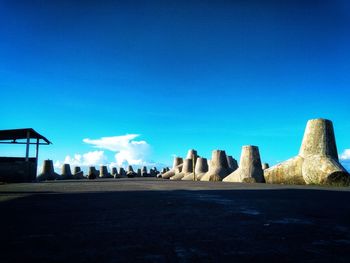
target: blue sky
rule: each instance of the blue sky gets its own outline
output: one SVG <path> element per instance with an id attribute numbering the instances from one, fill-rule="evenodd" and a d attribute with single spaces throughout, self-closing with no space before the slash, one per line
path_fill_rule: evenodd
<path id="1" fill-rule="evenodd" d="M 105 162 L 115 162 L 115 154 L 124 150 L 125 156 L 135 154 L 140 144 L 145 152 L 134 160 L 171 164 L 173 154 L 184 156 L 189 148 L 196 148 L 201 156 L 210 157 L 212 149 L 223 149 L 238 160 L 242 145 L 250 144 L 259 146 L 263 161 L 274 164 L 298 153 L 307 120 L 320 117 L 331 119 L 334 123 L 339 154 L 350 148 L 349 132 L 350 58 L 350 4 L 347 0 L 317 1 L 257 1 L 78 1 L 32 1 L 0 0 L 0 64 L 1 114 L 0 129 L 31 127 L 49 138 L 55 144 L 41 148 L 40 158 L 63 162 L 66 156 L 82 155 L 95 151 L 104 151 Z M 121 143 L 124 147 L 101 146 L 101 137 L 125 136 L 116 138 L 111 143 Z M 23 149 L 1 147 L 0 155 L 22 153 Z M 92 144 L 82 140 L 100 140 Z"/>

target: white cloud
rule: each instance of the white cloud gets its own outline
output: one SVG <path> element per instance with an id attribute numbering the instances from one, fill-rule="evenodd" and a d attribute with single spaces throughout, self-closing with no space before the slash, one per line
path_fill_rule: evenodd
<path id="1" fill-rule="evenodd" d="M 81 166 L 81 167 L 102 165 L 107 163 L 107 158 L 105 153 L 103 150 L 113 151 L 115 160 L 109 163 L 109 167 L 121 166 L 125 167 L 128 165 L 148 165 L 146 166 L 155 165 L 157 163 L 150 162 L 149 159 L 151 148 L 147 142 L 143 140 L 134 140 L 140 135 L 136 134 L 127 134 L 127 135 L 107 137 L 102 137 L 99 139 L 94 139 L 86 138 L 82 141 L 100 150 L 93 151 L 83 154 L 76 154 L 73 156 L 67 155 L 63 162 L 57 160 L 54 165 L 57 168 L 61 168 L 63 163 L 68 163 L 74 166 Z"/>
<path id="2" fill-rule="evenodd" d="M 81 155 L 82 154 L 76 154 L 72 157 L 69 155 L 66 156 L 63 162 L 59 161 L 56 161 L 54 165 L 57 168 L 61 168 L 62 164 L 66 163 L 75 166 L 79 166 L 84 167 L 100 165 L 106 164 L 107 160 L 107 158 L 104 153 L 104 151 L 92 151 Z"/>
<path id="3" fill-rule="evenodd" d="M 132 165 L 147 165 L 150 152 L 150 146 L 147 142 L 142 140 L 139 141 L 133 140 L 139 136 L 138 134 L 128 134 L 128 135 L 108 137 L 103 137 L 99 139 L 94 140 L 87 138 L 83 140 L 84 142 L 92 145 L 96 148 L 104 149 L 116 152 L 115 157 L 115 164 L 119 166 Z"/>
<path id="4" fill-rule="evenodd" d="M 340 159 L 343 160 L 350 160 L 350 149 L 345 149 L 341 155 L 340 154 Z"/>
<path id="5" fill-rule="evenodd" d="M 341 153 L 339 157 L 340 159 L 342 164 L 349 172 L 350 170 L 350 149 L 345 149 L 342 154 Z"/>

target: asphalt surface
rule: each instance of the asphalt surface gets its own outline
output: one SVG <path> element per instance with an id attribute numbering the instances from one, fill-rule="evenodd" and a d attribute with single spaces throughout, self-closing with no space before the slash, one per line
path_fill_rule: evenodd
<path id="1" fill-rule="evenodd" d="M 350 262 L 350 188 L 333 188 L 309 186 L 294 186 L 259 184 L 237 184 L 217 182 L 186 182 L 147 178 L 134 178 L 132 179 L 100 179 L 93 181 L 84 180 L 0 185 L 0 222 L 1 226 L 0 243 L 0 262 L 176 262 L 332 262 Z"/>

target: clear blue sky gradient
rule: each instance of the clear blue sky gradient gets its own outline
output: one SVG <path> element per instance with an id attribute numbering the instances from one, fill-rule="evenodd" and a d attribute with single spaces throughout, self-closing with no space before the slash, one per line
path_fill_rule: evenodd
<path id="1" fill-rule="evenodd" d="M 42 148 L 41 158 L 62 159 L 68 154 L 89 152 L 92 147 L 82 143 L 83 139 L 137 133 L 153 147 L 152 160 L 171 164 L 173 154 L 184 155 L 189 148 L 196 148 L 201 155 L 210 157 L 212 149 L 223 149 L 239 159 L 242 144 L 259 145 L 262 159 L 272 164 L 287 159 L 298 152 L 307 119 L 322 117 L 331 119 L 334 123 L 339 153 L 349 147 L 350 111 L 350 2 L 345 0 L 313 1 L 248 1 L 32 1 L 0 0 L 0 113 L 0 129 L 32 127 L 53 141 L 54 145 Z"/>

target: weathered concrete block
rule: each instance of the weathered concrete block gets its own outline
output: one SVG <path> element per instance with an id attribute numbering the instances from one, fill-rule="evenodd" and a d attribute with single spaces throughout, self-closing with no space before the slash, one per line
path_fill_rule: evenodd
<path id="1" fill-rule="evenodd" d="M 84 173 L 79 166 L 75 166 L 73 170 L 73 178 L 76 179 L 84 179 Z"/>
<path id="2" fill-rule="evenodd" d="M 97 174 L 98 174 L 95 167 L 94 166 L 90 166 L 88 170 L 88 179 L 95 179 L 97 178 Z"/>
<path id="3" fill-rule="evenodd" d="M 186 159 L 192 159 L 194 156 L 195 161 L 197 159 L 198 155 L 197 156 L 197 151 L 193 149 L 189 149 L 187 153 Z"/>
<path id="4" fill-rule="evenodd" d="M 125 168 L 119 167 L 118 172 L 118 173 L 117 177 L 114 178 L 123 178 L 127 177 L 126 172 L 124 169 Z"/>
<path id="5" fill-rule="evenodd" d="M 179 173 L 181 172 L 182 168 L 183 158 L 179 157 L 175 157 L 173 163 L 173 168 L 170 170 L 162 174 L 162 178 L 164 179 L 168 179 L 173 176 L 174 176 L 176 172 Z"/>
<path id="6" fill-rule="evenodd" d="M 118 173 L 117 168 L 116 167 L 112 167 L 111 170 L 111 175 L 115 178 Z"/>
<path id="7" fill-rule="evenodd" d="M 185 176 L 193 172 L 193 163 L 192 159 L 186 159 L 183 161 L 183 165 L 182 170 L 180 173 L 175 173 L 175 175 L 169 178 L 172 180 L 180 180 Z"/>
<path id="8" fill-rule="evenodd" d="M 56 173 L 55 173 L 53 165 L 53 161 L 51 160 L 44 160 L 43 165 L 42 173 L 37 176 L 37 178 L 39 181 L 50 180 L 55 180 L 60 178 L 60 175 Z"/>
<path id="9" fill-rule="evenodd" d="M 111 177 L 108 171 L 107 166 L 103 165 L 101 167 L 100 165 L 100 170 L 99 177 L 102 178 L 109 178 Z"/>
<path id="10" fill-rule="evenodd" d="M 224 182 L 254 182 L 261 183 L 265 182 L 262 167 L 259 150 L 257 146 L 243 146 L 241 155 L 239 168 L 223 179 Z"/>
<path id="11" fill-rule="evenodd" d="M 148 173 L 147 168 L 146 166 L 143 166 L 141 170 L 141 176 L 144 177 L 148 177 Z"/>
<path id="12" fill-rule="evenodd" d="M 212 152 L 212 156 L 208 172 L 204 174 L 202 178 L 199 180 L 204 181 L 220 181 L 229 174 L 230 171 L 228 166 L 227 159 L 225 151 L 221 150 L 215 150 Z"/>
<path id="13" fill-rule="evenodd" d="M 208 173 L 208 166 L 207 159 L 205 158 L 200 158 L 198 157 L 195 165 L 195 180 L 200 180 L 207 171 Z M 194 180 L 194 175 L 193 173 L 189 173 L 191 174 L 186 175 L 181 179 L 183 180 Z"/>
<path id="14" fill-rule="evenodd" d="M 284 162 L 265 170 L 264 174 L 266 182 L 271 183 L 284 183 L 288 184 L 292 183 L 307 184 L 333 184 L 348 185 L 350 182 L 350 176 L 343 166 L 339 163 L 333 125 L 330 120 L 322 119 L 314 119 L 308 121 L 299 153 L 297 156 Z"/>
<path id="15" fill-rule="evenodd" d="M 262 169 L 265 170 L 269 168 L 269 164 L 267 163 L 262 163 Z"/>
<path id="16" fill-rule="evenodd" d="M 63 164 L 62 167 L 62 171 L 61 178 L 62 180 L 73 179 L 73 176 L 71 172 L 71 169 L 69 164 Z"/>
<path id="17" fill-rule="evenodd" d="M 135 173 L 132 166 L 130 165 L 129 164 L 127 170 L 126 174 L 128 178 L 132 178 L 137 176 L 137 173 Z"/>
<path id="18" fill-rule="evenodd" d="M 238 169 L 238 164 L 236 159 L 235 159 L 231 156 L 227 156 L 227 161 L 229 169 L 231 173 L 236 170 Z"/>
<path id="19" fill-rule="evenodd" d="M 302 175 L 302 165 L 304 161 L 304 160 L 301 156 L 297 156 L 295 157 L 290 159 L 282 163 L 276 165 L 272 167 L 265 170 L 264 171 L 264 176 L 266 183 L 276 183 L 299 184 L 305 184 L 305 182 Z"/>

